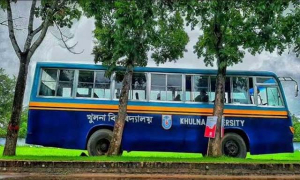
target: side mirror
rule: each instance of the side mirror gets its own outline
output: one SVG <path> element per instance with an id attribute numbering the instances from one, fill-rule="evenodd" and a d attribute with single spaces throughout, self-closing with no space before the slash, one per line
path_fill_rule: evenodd
<path id="1" fill-rule="evenodd" d="M 299 90 L 298 85 L 297 83 L 295 86 L 295 97 L 299 96 L 298 95 Z"/>

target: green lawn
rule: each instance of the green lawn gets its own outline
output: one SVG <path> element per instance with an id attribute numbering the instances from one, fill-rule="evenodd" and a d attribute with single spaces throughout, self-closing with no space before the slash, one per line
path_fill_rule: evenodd
<path id="1" fill-rule="evenodd" d="M 118 157 L 107 157 L 103 156 L 99 157 L 79 157 L 82 152 L 88 153 L 86 151 L 78 150 L 72 150 L 55 148 L 35 147 L 21 146 L 23 147 L 17 147 L 17 156 L 13 157 L 6 157 L 0 156 L 0 160 L 29 160 L 52 161 L 146 161 L 175 162 L 214 162 L 219 163 L 223 162 L 238 163 L 247 163 L 251 162 L 268 163 L 276 163 L 300 162 L 300 153 L 298 150 L 297 152 L 288 154 L 288 153 L 277 154 L 267 155 L 249 155 L 248 153 L 247 159 L 239 159 L 223 157 L 217 158 L 203 158 L 202 155 L 194 153 L 176 153 L 154 152 L 129 152 L 131 153 L 124 152 L 122 156 Z M 3 150 L 3 146 L 0 146 L 0 154 L 2 155 Z"/>

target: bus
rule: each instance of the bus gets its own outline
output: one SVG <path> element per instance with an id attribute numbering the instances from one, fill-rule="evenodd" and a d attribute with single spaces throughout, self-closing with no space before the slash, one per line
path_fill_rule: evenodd
<path id="1" fill-rule="evenodd" d="M 118 68 L 116 72 L 110 77 L 105 76 L 106 67 L 99 65 L 38 62 L 36 67 L 29 105 L 28 128 L 26 143 L 51 147 L 87 150 L 90 156 L 97 156 L 104 155 L 108 150 L 116 117 L 118 112 L 119 98 L 122 86 L 123 73 L 122 68 Z M 121 146 L 123 151 L 187 152 L 207 154 L 208 139 L 204 134 L 207 118 L 213 114 L 217 70 L 211 70 L 150 67 L 135 67 L 130 88 L 127 115 Z M 228 71 L 226 76 L 224 118 L 223 122 L 224 128 L 224 136 L 222 140 L 222 151 L 224 155 L 234 157 L 245 158 L 247 153 L 254 154 L 261 154 L 293 152 L 293 127 L 286 100 L 280 80 L 274 73 L 263 71 Z"/>

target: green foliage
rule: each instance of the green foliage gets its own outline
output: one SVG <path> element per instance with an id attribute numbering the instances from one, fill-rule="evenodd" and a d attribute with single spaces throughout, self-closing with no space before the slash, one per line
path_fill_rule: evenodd
<path id="1" fill-rule="evenodd" d="M 297 124 L 293 124 L 295 125 L 293 126 L 295 130 L 294 135 L 294 140 L 299 142 L 300 140 L 300 123 L 295 123 Z"/>
<path id="2" fill-rule="evenodd" d="M 6 9 L 7 8 L 7 4 L 6 1 L 2 0 L 0 2 L 0 8 L 2 9 Z"/>
<path id="3" fill-rule="evenodd" d="M 300 119 L 299 118 L 295 116 L 295 115 L 294 113 L 291 117 L 292 119 L 292 123 L 295 124 L 300 123 Z"/>
<path id="4" fill-rule="evenodd" d="M 14 77 L 10 77 L 6 74 L 5 73 L 4 69 L 0 68 L 0 128 L 0 136 L 4 135 L 5 137 L 6 135 L 6 131 L 8 123 L 10 119 L 13 101 L 15 85 L 16 85 L 16 78 Z"/>
<path id="5" fill-rule="evenodd" d="M 27 133 L 27 129 L 28 115 L 28 107 L 26 108 L 24 108 L 21 115 L 20 126 L 19 133 L 18 137 L 21 138 L 26 138 Z"/>
<path id="6" fill-rule="evenodd" d="M 66 1 L 55 8 L 53 8 L 56 3 L 57 6 L 57 4 L 62 1 L 52 0 L 41 0 L 40 6 L 37 6 L 34 11 L 35 17 L 40 18 L 44 21 L 48 15 L 50 22 L 49 26 L 53 26 L 55 22 L 59 27 L 66 27 L 71 28 L 71 27 L 75 18 L 76 19 L 78 20 L 81 16 L 81 12 L 77 5 L 78 0 L 66 0 Z M 0 8 L 5 10 L 7 7 L 7 1 L 5 0 L 1 0 L 0 3 Z M 49 17 L 49 13 L 53 13 L 53 16 Z M 16 3 L 19 1 L 17 0 L 16 0 L 11 1 Z"/>
<path id="7" fill-rule="evenodd" d="M 19 131 L 18 138 L 26 138 L 27 132 L 27 128 L 28 112 L 28 108 L 26 108 L 22 111 L 21 118 L 20 127 Z M 10 115 L 11 111 L 9 111 L 8 114 L 9 114 L 9 118 L 7 120 L 6 124 L 1 127 L 0 130 L 0 138 L 4 138 L 6 137 L 7 129 L 7 125 L 10 118 Z"/>
<path id="8" fill-rule="evenodd" d="M 285 16 L 282 16 L 279 22 L 279 28 L 278 33 L 283 37 L 282 39 L 293 49 L 297 56 L 299 56 L 300 52 L 300 6 L 299 1 L 295 1 L 297 2 L 290 3 L 292 4 L 289 10 L 286 14 Z"/>
<path id="9" fill-rule="evenodd" d="M 0 137 L 5 137 L 9 120 L 10 120 L 14 95 L 14 91 L 16 83 L 16 78 L 14 77 L 10 77 L 6 74 L 4 70 L 0 68 Z M 27 133 L 27 120 L 28 108 L 25 108 L 22 113 L 21 118 L 20 128 L 19 135 L 20 138 L 25 138 Z"/>
<path id="10" fill-rule="evenodd" d="M 147 0 L 133 0 L 125 1 L 121 0 L 109 1 L 90 1 L 82 0 L 80 3 L 87 15 L 95 17 L 96 21 L 96 28 L 94 33 L 97 40 L 93 52 L 95 56 L 95 62 L 100 62 L 109 67 L 109 73 L 118 65 L 128 67 L 129 65 L 134 66 L 146 66 L 148 59 L 148 53 L 151 52 L 151 57 L 158 63 L 162 63 L 175 60 L 182 56 L 189 38 L 183 28 L 183 20 L 180 15 L 179 12 L 171 8 L 169 4 L 163 1 Z"/>
<path id="11" fill-rule="evenodd" d="M 264 50 L 271 52 L 275 50 L 280 54 L 286 49 L 286 41 L 280 32 L 281 27 L 280 23 L 285 16 L 284 12 L 288 9 L 291 2 L 297 5 L 297 1 L 288 1 L 276 0 L 272 1 L 268 0 L 254 1 L 245 1 L 247 0 L 236 1 L 206 0 L 202 1 L 193 0 L 191 1 L 180 1 L 179 5 L 186 17 L 187 24 L 191 25 L 193 30 L 200 22 L 199 28 L 202 33 L 199 37 L 197 44 L 194 47 L 195 51 L 199 57 L 204 57 L 205 64 L 212 66 L 215 59 L 218 59 L 218 66 L 222 67 L 230 66 L 242 62 L 246 49 L 252 54 L 260 53 Z"/>
<path id="12" fill-rule="evenodd" d="M 291 118 L 292 118 L 292 121 L 295 132 L 294 133 L 294 140 L 296 141 L 300 141 L 300 119 L 298 118 L 293 114 Z"/>
<path id="13" fill-rule="evenodd" d="M 77 5 L 76 0 L 68 0 L 58 8 L 54 9 L 55 13 L 54 12 L 53 16 L 49 17 L 49 13 L 53 12 L 53 5 L 59 2 L 56 0 L 42 0 L 41 2 L 41 6 L 35 8 L 35 12 L 34 12 L 36 17 L 40 17 L 43 21 L 47 18 L 46 17 L 50 18 L 50 26 L 53 26 L 55 22 L 59 27 L 66 27 L 71 28 L 74 19 L 79 19 L 81 15 L 81 11 L 79 10 Z"/>

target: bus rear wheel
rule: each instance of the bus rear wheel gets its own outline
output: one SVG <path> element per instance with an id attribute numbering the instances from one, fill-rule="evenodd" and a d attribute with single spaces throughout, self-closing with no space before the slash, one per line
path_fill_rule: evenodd
<path id="1" fill-rule="evenodd" d="M 108 151 L 111 139 L 112 139 L 112 131 L 107 129 L 100 129 L 93 133 L 89 139 L 87 145 L 87 149 L 90 157 L 91 156 L 99 156 L 104 155 Z"/>
<path id="2" fill-rule="evenodd" d="M 245 143 L 242 137 L 239 135 L 235 133 L 227 133 L 222 140 L 222 151 L 223 155 L 231 157 L 242 158 L 246 158 L 247 152 L 247 148 Z"/>

